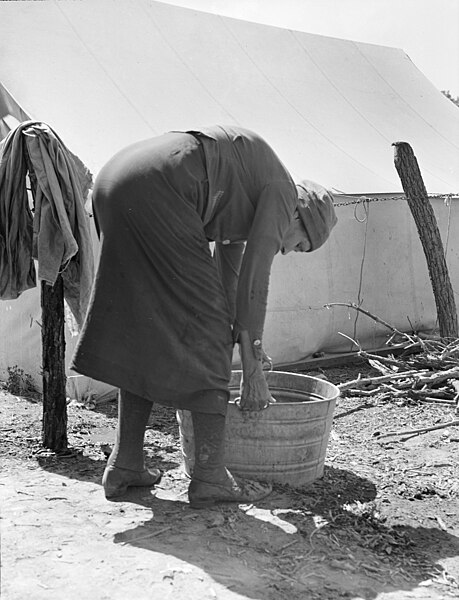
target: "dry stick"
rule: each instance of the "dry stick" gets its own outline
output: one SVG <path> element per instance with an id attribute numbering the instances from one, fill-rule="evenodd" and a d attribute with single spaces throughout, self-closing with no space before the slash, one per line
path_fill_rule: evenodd
<path id="1" fill-rule="evenodd" d="M 291 546 L 297 543 L 298 543 L 299 539 L 296 539 L 286 544 L 279 549 L 280 552 L 282 552 Z"/>
<path id="2" fill-rule="evenodd" d="M 452 406 L 455 406 L 455 401 L 452 399 L 434 394 L 430 395 L 429 391 L 425 392 L 421 395 L 418 395 L 417 391 L 413 390 L 408 390 L 408 398 L 417 401 L 430 402 L 442 404 L 448 404 Z"/>
<path id="3" fill-rule="evenodd" d="M 385 383 L 382 383 L 383 387 L 385 390 L 390 392 L 392 397 L 396 397 L 397 398 L 402 397 L 406 395 L 406 391 L 404 390 L 399 389 Z"/>
<path id="4" fill-rule="evenodd" d="M 426 384 L 428 385 L 437 384 L 445 380 L 451 379 L 453 380 L 459 378 L 459 370 L 457 367 L 444 371 L 440 371 L 430 376 L 424 376 L 420 371 L 420 376 L 418 380 L 418 384 Z"/>
<path id="5" fill-rule="evenodd" d="M 362 390 L 355 388 L 350 388 L 345 390 L 351 394 L 349 395 L 365 396 L 363 397 L 368 396 L 368 397 L 372 396 L 376 393 L 378 393 L 378 387 L 377 389 L 367 390 Z"/>
<path id="6" fill-rule="evenodd" d="M 375 369 L 377 370 L 383 375 L 393 374 L 394 372 L 391 368 L 381 362 L 382 361 L 372 359 L 368 359 L 369 364 Z"/>
<path id="7" fill-rule="evenodd" d="M 440 360 L 445 360 L 443 359 L 448 358 L 453 355 L 459 352 L 459 344 L 457 341 L 453 344 L 448 344 L 441 354 L 440 356 Z"/>
<path id="8" fill-rule="evenodd" d="M 374 361 L 381 363 L 386 363 L 386 364 L 395 366 L 399 367 L 403 364 L 402 361 L 399 361 L 395 359 L 388 357 L 381 356 L 371 354 L 364 351 L 360 351 L 359 353 L 361 357 L 366 359 L 369 361 L 373 360 Z"/>
<path id="9" fill-rule="evenodd" d="M 381 376 L 377 377 L 353 380 L 353 381 L 342 383 L 337 386 L 341 391 L 357 386 L 382 383 L 382 382 L 409 377 L 413 377 L 415 375 L 419 375 L 428 371 L 424 370 L 424 371 L 415 370 L 408 371 L 397 373 L 390 375 Z"/>
<path id="10" fill-rule="evenodd" d="M 412 337 L 405 333 L 401 332 L 397 329 L 379 317 L 363 309 L 355 303 L 350 302 L 348 303 L 335 302 L 333 303 L 329 303 L 324 305 L 325 308 L 329 308 L 333 306 L 342 306 L 354 309 L 364 314 L 379 323 L 386 327 L 394 333 L 402 336 L 407 338 L 411 343 L 418 343 Z M 361 345 L 355 344 L 359 347 Z"/>
<path id="11" fill-rule="evenodd" d="M 172 526 L 168 526 L 158 530 L 157 530 L 151 533 L 133 538 L 124 542 L 122 542 L 123 547 L 124 546 L 129 544 L 130 545 L 139 541 L 142 541 L 149 538 L 154 537 L 172 529 Z"/>
<path id="12" fill-rule="evenodd" d="M 453 401 L 456 407 L 455 409 L 455 413 L 458 414 L 459 414 L 459 382 L 454 380 L 452 380 L 451 383 L 457 393 L 456 394 L 454 397 Z"/>
<path id="13" fill-rule="evenodd" d="M 458 338 L 458 320 L 454 295 L 448 272 L 442 241 L 433 209 L 429 201 L 417 160 L 410 145 L 405 142 L 397 142 L 392 145 L 395 147 L 394 158 L 395 167 L 398 173 L 412 214 L 414 219 L 425 255 L 436 304 L 441 337 Z"/>
<path id="14" fill-rule="evenodd" d="M 457 401 L 459 397 L 459 381 L 455 380 L 452 380 L 451 383 L 454 388 L 456 392 L 456 394 L 454 398 L 455 401 Z"/>
<path id="15" fill-rule="evenodd" d="M 431 389 L 427 387 L 429 386 L 425 386 L 421 389 L 415 389 L 409 390 L 409 394 L 416 398 L 425 397 L 437 398 L 445 400 L 452 401 L 452 392 L 444 388 L 436 389 Z"/>
<path id="16" fill-rule="evenodd" d="M 424 397 L 416 397 L 415 399 L 421 402 L 445 404 L 452 406 L 456 404 L 453 400 L 449 400 L 441 398 L 426 396 L 422 396 Z"/>
<path id="17" fill-rule="evenodd" d="M 378 436 L 378 438 L 402 435 L 407 435 L 427 432 L 444 428 L 451 426 L 459 425 L 459 420 L 454 420 L 440 425 L 422 428 L 410 430 L 394 431 L 385 433 Z"/>

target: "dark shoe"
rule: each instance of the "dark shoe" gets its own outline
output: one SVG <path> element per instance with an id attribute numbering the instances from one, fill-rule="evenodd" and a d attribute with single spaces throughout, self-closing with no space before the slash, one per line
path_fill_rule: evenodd
<path id="1" fill-rule="evenodd" d="M 127 492 L 128 487 L 150 487 L 156 484 L 161 480 L 162 472 L 157 469 L 138 471 L 117 467 L 112 465 L 105 468 L 104 474 L 102 480 L 102 484 L 104 488 L 106 498 L 110 499 L 122 496 Z"/>
<path id="2" fill-rule="evenodd" d="M 231 476 L 227 483 L 223 484 L 210 483 L 194 479 L 191 482 L 188 489 L 188 494 L 190 507 L 196 509 L 205 508 L 221 502 L 251 503 L 262 499 L 269 495 L 272 490 L 271 484 L 258 482 L 243 478 Z"/>

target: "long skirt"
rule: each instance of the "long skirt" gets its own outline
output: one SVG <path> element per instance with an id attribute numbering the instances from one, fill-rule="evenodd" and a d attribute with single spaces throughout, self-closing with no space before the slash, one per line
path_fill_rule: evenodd
<path id="1" fill-rule="evenodd" d="M 228 384 L 231 371 L 232 337 L 229 308 L 201 218 L 206 206 L 208 188 L 204 154 L 198 140 L 188 134 L 172 133 L 135 144 L 116 154 L 101 171 L 96 180 L 93 196 L 93 209 L 101 244 L 99 262 L 89 308 L 71 366 L 75 371 L 162 404 L 193 411 L 225 414 L 228 398 Z"/>

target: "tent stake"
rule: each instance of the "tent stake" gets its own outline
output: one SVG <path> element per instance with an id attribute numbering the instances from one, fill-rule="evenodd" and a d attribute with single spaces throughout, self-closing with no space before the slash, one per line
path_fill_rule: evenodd
<path id="1" fill-rule="evenodd" d="M 42 333 L 43 404 L 42 440 L 43 446 L 57 452 L 67 449 L 68 440 L 67 435 L 66 377 L 65 370 L 64 302 L 62 277 L 60 274 L 53 286 L 41 281 Z"/>
<path id="2" fill-rule="evenodd" d="M 455 300 L 448 271 L 442 242 L 435 215 L 429 200 L 416 157 L 410 145 L 405 142 L 397 142 L 393 144 L 395 148 L 394 159 L 395 166 L 400 178 L 409 206 L 416 224 L 426 258 L 436 304 L 440 333 L 441 338 L 458 338 L 458 324 Z"/>

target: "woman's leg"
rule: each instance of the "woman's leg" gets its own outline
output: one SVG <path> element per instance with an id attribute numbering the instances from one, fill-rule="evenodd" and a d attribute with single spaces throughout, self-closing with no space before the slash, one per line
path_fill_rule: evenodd
<path id="1" fill-rule="evenodd" d="M 218 414 L 209 414 L 197 412 L 192 412 L 192 418 L 195 449 L 195 460 L 193 474 L 193 478 L 201 481 L 215 483 L 226 483 L 228 479 L 228 473 L 225 467 L 224 458 L 224 446 L 223 442 L 225 433 L 225 416 Z"/>
<path id="2" fill-rule="evenodd" d="M 272 491 L 272 486 L 267 483 L 256 482 L 239 477 L 235 477 L 226 469 L 224 459 L 225 421 L 226 417 L 224 415 L 192 412 L 192 416 L 195 450 L 195 461 L 192 479 L 188 492 L 191 508 L 203 508 L 219 502 L 253 502 L 262 499 Z"/>
<path id="3" fill-rule="evenodd" d="M 125 390 L 120 390 L 118 402 L 118 422 L 115 445 L 108 460 L 102 481 L 107 499 L 123 495 L 129 486 L 151 486 L 159 481 L 161 474 L 158 469 L 148 470 L 145 465 L 144 458 L 144 437 L 146 428 L 152 408 L 152 402 L 129 392 Z"/>

